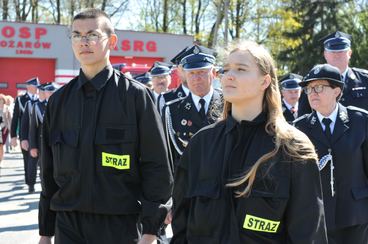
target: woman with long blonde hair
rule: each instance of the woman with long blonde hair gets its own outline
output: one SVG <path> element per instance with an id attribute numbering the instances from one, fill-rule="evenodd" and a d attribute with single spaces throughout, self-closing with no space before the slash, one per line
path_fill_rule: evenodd
<path id="1" fill-rule="evenodd" d="M 327 243 L 326 231 L 320 178 L 317 163 L 317 157 L 313 145 L 305 135 L 288 124 L 283 117 L 280 94 L 277 81 L 273 59 L 265 48 L 253 42 L 235 43 L 226 59 L 221 80 L 225 102 L 224 120 L 203 129 L 195 135 L 184 152 L 176 171 L 174 191 L 173 236 L 172 243 L 299 243 Z"/>

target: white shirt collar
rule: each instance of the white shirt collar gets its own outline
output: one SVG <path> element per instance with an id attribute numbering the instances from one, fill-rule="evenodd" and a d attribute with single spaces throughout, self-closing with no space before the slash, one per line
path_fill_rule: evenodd
<path id="1" fill-rule="evenodd" d="M 331 133 L 333 132 L 334 126 L 336 122 L 338 111 L 338 104 L 336 104 L 336 106 L 332 113 L 327 117 L 324 116 L 317 111 L 316 111 L 318 119 L 319 120 L 323 130 L 325 130 L 325 126 L 323 122 L 322 121 L 323 118 L 328 118 L 332 120 L 330 121 L 332 121 L 330 125 Z"/>
<path id="2" fill-rule="evenodd" d="M 38 97 L 37 94 L 32 94 L 29 92 L 27 92 L 28 95 L 31 99 L 33 101 L 37 100 Z"/>
<path id="3" fill-rule="evenodd" d="M 287 103 L 285 99 L 283 99 L 283 101 L 288 110 L 291 110 L 292 107 L 297 108 L 298 108 L 298 101 L 295 106 L 293 106 Z"/>
<path id="4" fill-rule="evenodd" d="M 188 96 L 190 92 L 190 91 L 187 87 L 182 84 L 181 86 L 186 96 Z"/>
<path id="5" fill-rule="evenodd" d="M 199 111 L 201 107 L 200 103 L 199 102 L 200 99 L 203 98 L 205 101 L 205 110 L 206 114 L 209 106 L 210 101 L 214 92 L 213 88 L 211 86 L 209 93 L 208 93 L 203 97 L 200 97 L 192 93 L 192 96 L 193 102 L 195 105 L 197 109 L 197 111 Z"/>
<path id="6" fill-rule="evenodd" d="M 341 73 L 342 79 L 344 81 L 347 75 L 349 68 L 348 66 L 345 71 Z"/>
<path id="7" fill-rule="evenodd" d="M 153 89 L 153 93 L 156 101 L 157 101 L 158 97 L 160 94 L 156 93 Z"/>

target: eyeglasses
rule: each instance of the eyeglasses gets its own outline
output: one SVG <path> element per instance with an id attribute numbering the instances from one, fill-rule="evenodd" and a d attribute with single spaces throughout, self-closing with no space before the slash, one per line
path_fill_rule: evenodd
<path id="1" fill-rule="evenodd" d="M 326 87 L 332 87 L 329 85 L 324 85 L 320 84 L 322 85 L 317 85 L 313 87 L 304 87 L 303 90 L 307 95 L 311 94 L 313 90 L 316 94 L 318 94 L 322 92 L 323 92 L 325 86 Z"/>
<path id="2" fill-rule="evenodd" d="M 83 39 L 84 38 L 88 43 L 93 44 L 97 43 L 103 36 L 104 38 L 104 36 L 97 33 L 88 33 L 87 35 L 83 35 L 85 36 L 75 33 L 73 33 L 70 37 L 71 41 L 74 43 L 78 43 L 82 41 Z"/>

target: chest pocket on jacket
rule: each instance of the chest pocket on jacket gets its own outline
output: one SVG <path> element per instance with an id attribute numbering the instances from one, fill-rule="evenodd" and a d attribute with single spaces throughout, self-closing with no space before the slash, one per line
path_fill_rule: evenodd
<path id="1" fill-rule="evenodd" d="M 62 175 L 69 174 L 77 170 L 78 166 L 78 156 L 79 154 L 77 149 L 79 137 L 79 129 L 68 129 L 66 130 L 56 130 L 51 133 L 50 138 L 50 142 L 51 144 L 55 170 L 55 175 Z"/>
<path id="2" fill-rule="evenodd" d="M 188 231 L 189 239 L 196 240 L 199 238 L 210 237 L 216 239 L 217 235 L 222 233 L 223 227 L 222 228 L 223 223 L 226 223 L 227 214 L 229 207 L 226 203 L 226 198 L 220 197 L 221 191 L 221 187 L 219 182 L 215 182 L 218 180 L 200 180 L 195 186 L 191 187 L 192 189 L 188 190 L 186 197 L 191 198 L 191 206 L 188 218 Z M 216 243 L 213 239 L 210 243 Z"/>
<path id="3" fill-rule="evenodd" d="M 255 234 L 270 235 L 280 232 L 283 227 L 283 221 L 289 196 L 289 181 L 286 176 L 285 178 L 271 179 L 265 179 L 261 180 L 255 184 L 251 193 L 248 197 L 245 197 L 236 199 L 237 203 L 237 208 L 236 213 L 238 220 L 239 229 L 246 232 L 251 231 Z M 275 186 L 271 188 L 264 187 L 272 185 Z"/>
<path id="4" fill-rule="evenodd" d="M 351 88 L 351 89 L 350 93 L 353 98 L 368 98 L 368 92 L 367 87 L 355 87 Z"/>
<path id="5" fill-rule="evenodd" d="M 122 174 L 131 175 L 137 173 L 137 160 L 136 156 L 137 146 L 137 134 L 135 125 L 129 125 L 107 126 L 101 125 L 96 128 L 95 142 L 96 152 L 96 170 L 103 173 Z"/>

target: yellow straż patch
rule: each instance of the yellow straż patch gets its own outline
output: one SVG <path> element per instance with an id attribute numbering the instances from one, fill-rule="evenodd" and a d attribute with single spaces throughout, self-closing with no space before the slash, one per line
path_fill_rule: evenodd
<path id="1" fill-rule="evenodd" d="M 107 167 L 112 167 L 117 169 L 122 170 L 130 169 L 130 155 L 119 155 L 102 152 L 102 166 Z"/>
<path id="2" fill-rule="evenodd" d="M 275 221 L 258 217 L 251 215 L 247 214 L 242 228 L 250 230 L 263 232 L 276 233 L 278 229 L 280 222 L 281 221 Z"/>

